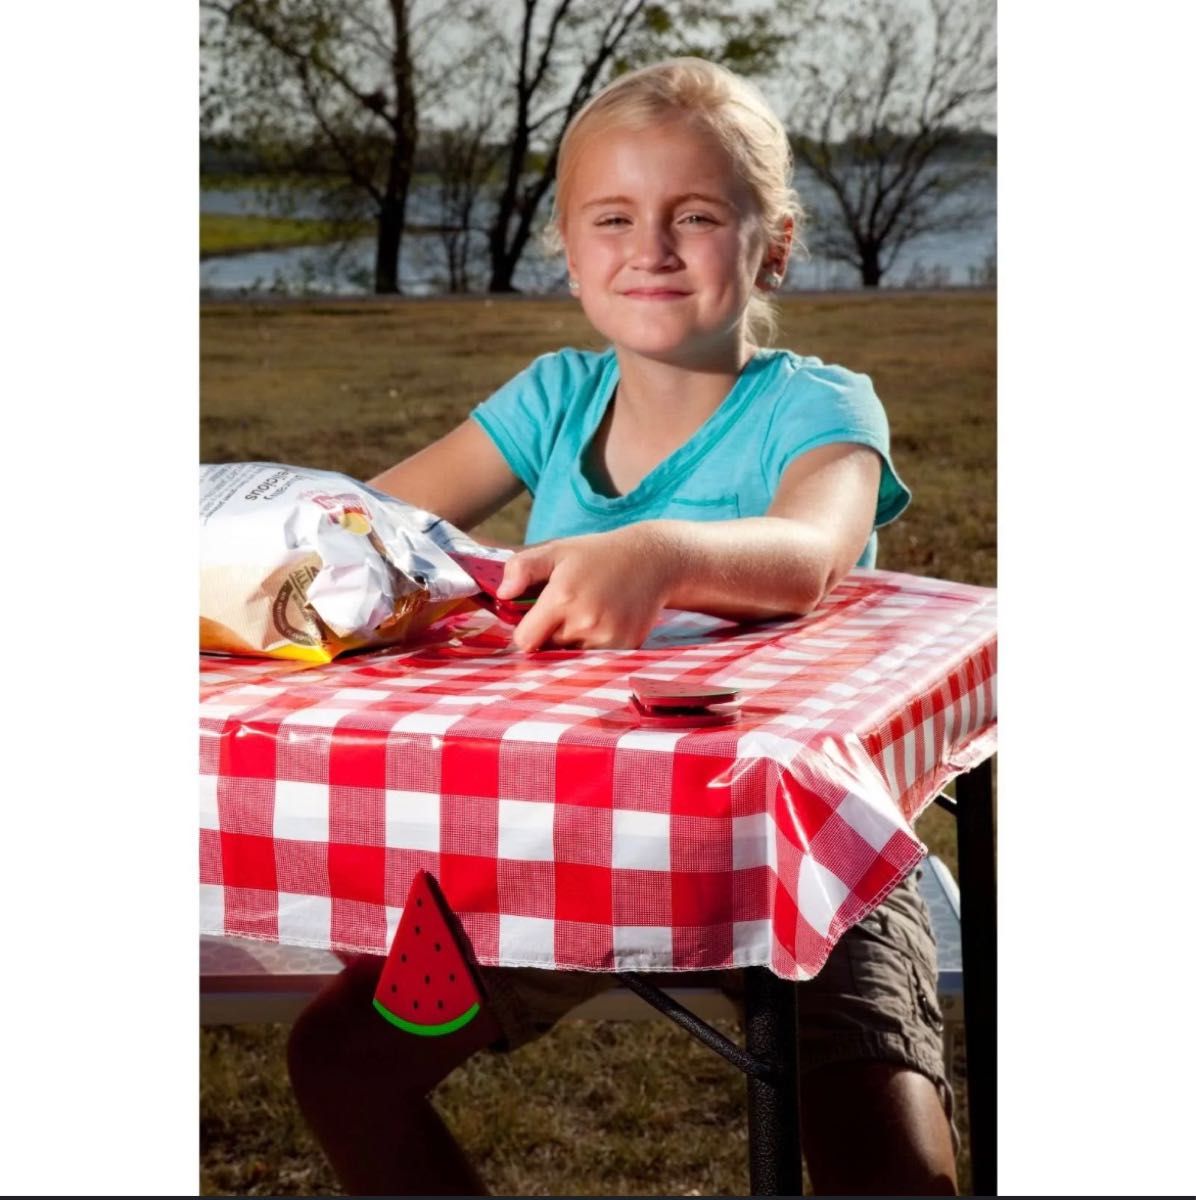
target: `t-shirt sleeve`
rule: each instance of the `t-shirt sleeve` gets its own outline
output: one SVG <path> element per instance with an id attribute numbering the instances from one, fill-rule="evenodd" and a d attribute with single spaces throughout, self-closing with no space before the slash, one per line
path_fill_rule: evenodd
<path id="1" fill-rule="evenodd" d="M 530 491 L 534 492 L 547 458 L 550 444 L 545 435 L 552 420 L 553 403 L 551 390 L 546 384 L 554 355 L 545 355 L 536 360 L 471 411 L 471 416 L 487 433 L 514 472 Z"/>
<path id="2" fill-rule="evenodd" d="M 874 528 L 891 522 L 908 506 L 912 493 L 897 474 L 890 457 L 889 427 L 885 412 L 868 376 L 841 367 L 806 363 L 795 366 L 793 374 L 778 396 L 764 445 L 763 467 L 769 488 L 774 492 L 786 467 L 802 453 L 823 445 L 846 441 L 870 446 L 880 455 L 882 466 Z"/>
<path id="3" fill-rule="evenodd" d="M 471 416 L 487 433 L 514 472 L 533 495 L 564 421 L 568 398 L 576 392 L 580 378 L 588 373 L 592 356 L 568 349 L 541 356 L 471 411 Z"/>

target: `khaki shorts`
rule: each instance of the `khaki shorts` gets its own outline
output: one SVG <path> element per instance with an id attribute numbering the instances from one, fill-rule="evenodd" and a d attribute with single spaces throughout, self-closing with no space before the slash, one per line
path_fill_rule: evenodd
<path id="1" fill-rule="evenodd" d="M 803 1074 L 842 1062 L 884 1061 L 906 1066 L 926 1076 L 936 1085 L 958 1149 L 953 1096 L 944 1070 L 942 1040 L 943 1020 L 936 994 L 936 951 L 928 912 L 915 884 L 921 868 L 903 881 L 875 911 L 844 934 L 816 977 L 799 985 L 799 1070 Z M 543 970 L 536 968 L 481 968 L 491 1005 L 505 1036 L 493 1049 L 501 1052 L 517 1049 L 547 1032 L 575 1006 L 619 983 L 612 973 Z M 743 991 L 741 970 L 648 976 L 659 985 L 711 986 L 724 990 L 739 1007 Z"/>

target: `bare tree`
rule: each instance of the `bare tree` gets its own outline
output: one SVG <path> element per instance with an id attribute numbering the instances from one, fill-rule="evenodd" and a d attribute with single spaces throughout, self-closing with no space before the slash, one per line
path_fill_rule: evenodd
<path id="1" fill-rule="evenodd" d="M 420 7 L 417 0 L 201 0 L 206 67 L 202 88 L 204 128 L 230 130 L 253 145 L 261 163 L 277 173 L 327 180 L 326 197 L 335 210 L 350 216 L 371 215 L 377 226 L 373 289 L 380 293 L 399 292 L 400 254 L 417 147 L 419 106 L 437 101 L 451 85 L 452 71 L 442 67 L 434 76 L 420 77 L 416 65 L 448 16 L 446 0 L 434 0 Z M 468 19 L 476 10 L 455 11 L 455 19 Z"/>
<path id="2" fill-rule="evenodd" d="M 963 131 L 990 117 L 996 88 L 994 0 L 828 0 L 811 6 L 802 20 L 789 119 L 797 161 L 807 167 L 825 190 L 829 212 L 815 200 L 809 240 L 812 249 L 857 268 L 864 287 L 877 287 L 904 244 L 921 233 L 969 228 L 990 211 L 987 202 L 975 198 L 977 182 L 991 174 L 991 162 L 968 151 Z"/>

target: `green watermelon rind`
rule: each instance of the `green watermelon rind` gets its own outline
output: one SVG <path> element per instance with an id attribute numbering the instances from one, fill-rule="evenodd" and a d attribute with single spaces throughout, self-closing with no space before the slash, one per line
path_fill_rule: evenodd
<path id="1" fill-rule="evenodd" d="M 467 1010 L 459 1016 L 447 1022 L 435 1025 L 414 1024 L 398 1016 L 385 1007 L 376 997 L 372 1002 L 375 1008 L 386 1020 L 404 1031 L 421 1036 L 443 1036 L 458 1030 L 471 1021 L 480 1010 L 480 1005 L 476 1002 Z"/>

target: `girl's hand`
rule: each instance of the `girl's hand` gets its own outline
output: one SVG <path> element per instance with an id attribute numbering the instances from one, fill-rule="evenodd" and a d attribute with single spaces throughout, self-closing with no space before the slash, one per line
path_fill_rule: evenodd
<path id="1" fill-rule="evenodd" d="M 608 532 L 553 540 L 518 551 L 507 563 L 498 597 L 511 600 L 538 583 L 546 582 L 541 595 L 514 631 L 513 642 L 521 650 L 529 652 L 548 646 L 579 648 L 638 648 L 647 637 L 667 599 L 673 581 L 672 558 L 667 539 L 654 535 L 650 525 L 643 523 Z"/>

